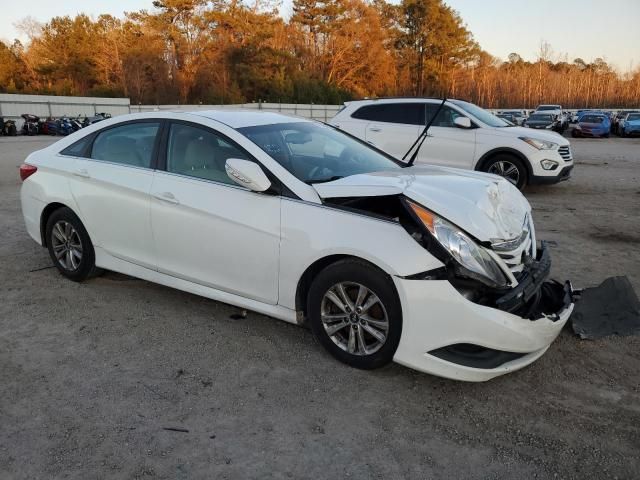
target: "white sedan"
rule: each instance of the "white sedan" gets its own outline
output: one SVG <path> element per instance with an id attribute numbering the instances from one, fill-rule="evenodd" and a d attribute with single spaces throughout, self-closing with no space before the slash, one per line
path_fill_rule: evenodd
<path id="1" fill-rule="evenodd" d="M 292 322 L 309 325 L 318 341 L 336 358 L 354 367 L 370 369 L 395 361 L 424 372 L 460 380 L 481 381 L 522 368 L 542 356 L 559 333 L 573 309 L 571 286 L 547 281 L 551 262 L 544 244 L 537 245 L 528 201 L 506 180 L 490 174 L 427 166 L 408 167 L 386 154 L 328 125 L 273 113 L 224 110 L 188 113 L 156 112 L 123 116 L 97 123 L 29 156 L 21 167 L 21 201 L 27 231 L 34 240 L 46 248 L 61 275 L 80 282 L 106 268 Z"/>

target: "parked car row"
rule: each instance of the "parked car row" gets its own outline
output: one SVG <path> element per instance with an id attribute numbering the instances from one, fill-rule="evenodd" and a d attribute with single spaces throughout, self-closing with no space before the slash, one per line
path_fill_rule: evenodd
<path id="1" fill-rule="evenodd" d="M 640 111 L 624 111 L 618 113 L 615 117 L 611 128 L 613 132 L 622 137 L 632 136 L 640 134 Z"/>
<path id="2" fill-rule="evenodd" d="M 534 111 L 520 110 L 501 110 L 495 112 L 496 116 L 511 124 L 537 129 L 551 130 L 562 134 L 570 128 L 572 137 L 608 138 L 613 133 L 622 137 L 640 135 L 640 110 L 625 110 L 617 112 L 609 110 L 593 109 L 581 109 L 569 112 L 560 105 L 555 104 L 539 105 Z"/>
<path id="3" fill-rule="evenodd" d="M 572 118 L 575 125 L 571 132 L 574 137 L 599 137 L 608 138 L 612 132 L 622 137 L 631 136 L 640 134 L 640 111 L 626 110 L 618 112 L 588 109 L 577 111 Z"/>
<path id="4" fill-rule="evenodd" d="M 51 117 L 44 119 L 32 114 L 22 114 L 23 123 L 20 129 L 18 129 L 15 121 L 10 119 L 5 120 L 0 117 L 0 122 L 2 126 L 1 134 L 8 136 L 15 136 L 19 134 L 31 136 L 38 135 L 60 135 L 65 136 L 87 126 L 112 117 L 110 113 L 98 113 L 91 117 L 86 117 L 80 116 L 73 118 L 65 116 L 57 118 Z"/>

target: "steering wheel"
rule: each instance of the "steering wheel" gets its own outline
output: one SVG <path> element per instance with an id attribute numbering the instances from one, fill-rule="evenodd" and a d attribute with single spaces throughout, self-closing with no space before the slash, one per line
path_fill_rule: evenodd
<path id="1" fill-rule="evenodd" d="M 345 163 L 358 164 L 362 162 L 362 154 L 358 153 L 351 147 L 347 147 L 340 153 L 339 158 L 340 163 Z"/>

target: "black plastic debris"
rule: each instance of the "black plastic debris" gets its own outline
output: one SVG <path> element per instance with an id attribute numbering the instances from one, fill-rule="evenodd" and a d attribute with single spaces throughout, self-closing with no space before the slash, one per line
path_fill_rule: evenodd
<path id="1" fill-rule="evenodd" d="M 595 339 L 613 335 L 627 336 L 640 334 L 640 301 L 629 280 L 626 276 L 609 277 L 597 287 L 587 288 L 583 290 L 570 318 L 572 325 L 573 331 L 583 339 Z"/>

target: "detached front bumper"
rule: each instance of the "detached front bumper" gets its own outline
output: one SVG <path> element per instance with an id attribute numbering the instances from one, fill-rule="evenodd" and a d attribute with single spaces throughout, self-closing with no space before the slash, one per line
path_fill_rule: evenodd
<path id="1" fill-rule="evenodd" d="M 403 332 L 394 360 L 413 369 L 448 378 L 467 381 L 484 381 L 523 368 L 542 356 L 563 328 L 574 308 L 573 293 L 569 282 L 564 285 L 547 282 L 539 277 L 520 292 L 517 287 L 512 290 L 530 299 L 533 294 L 540 295 L 539 302 L 546 302 L 546 310 L 552 307 L 555 311 L 547 313 L 538 313 L 535 319 L 525 318 L 505 310 L 505 306 L 515 310 L 526 303 L 525 297 L 515 302 L 507 293 L 503 299 L 514 304 L 502 303 L 501 308 L 480 305 L 468 300 L 447 280 L 411 280 L 395 277 L 394 281 L 401 299 L 403 312 Z M 544 298 L 551 295 L 554 299 Z"/>

